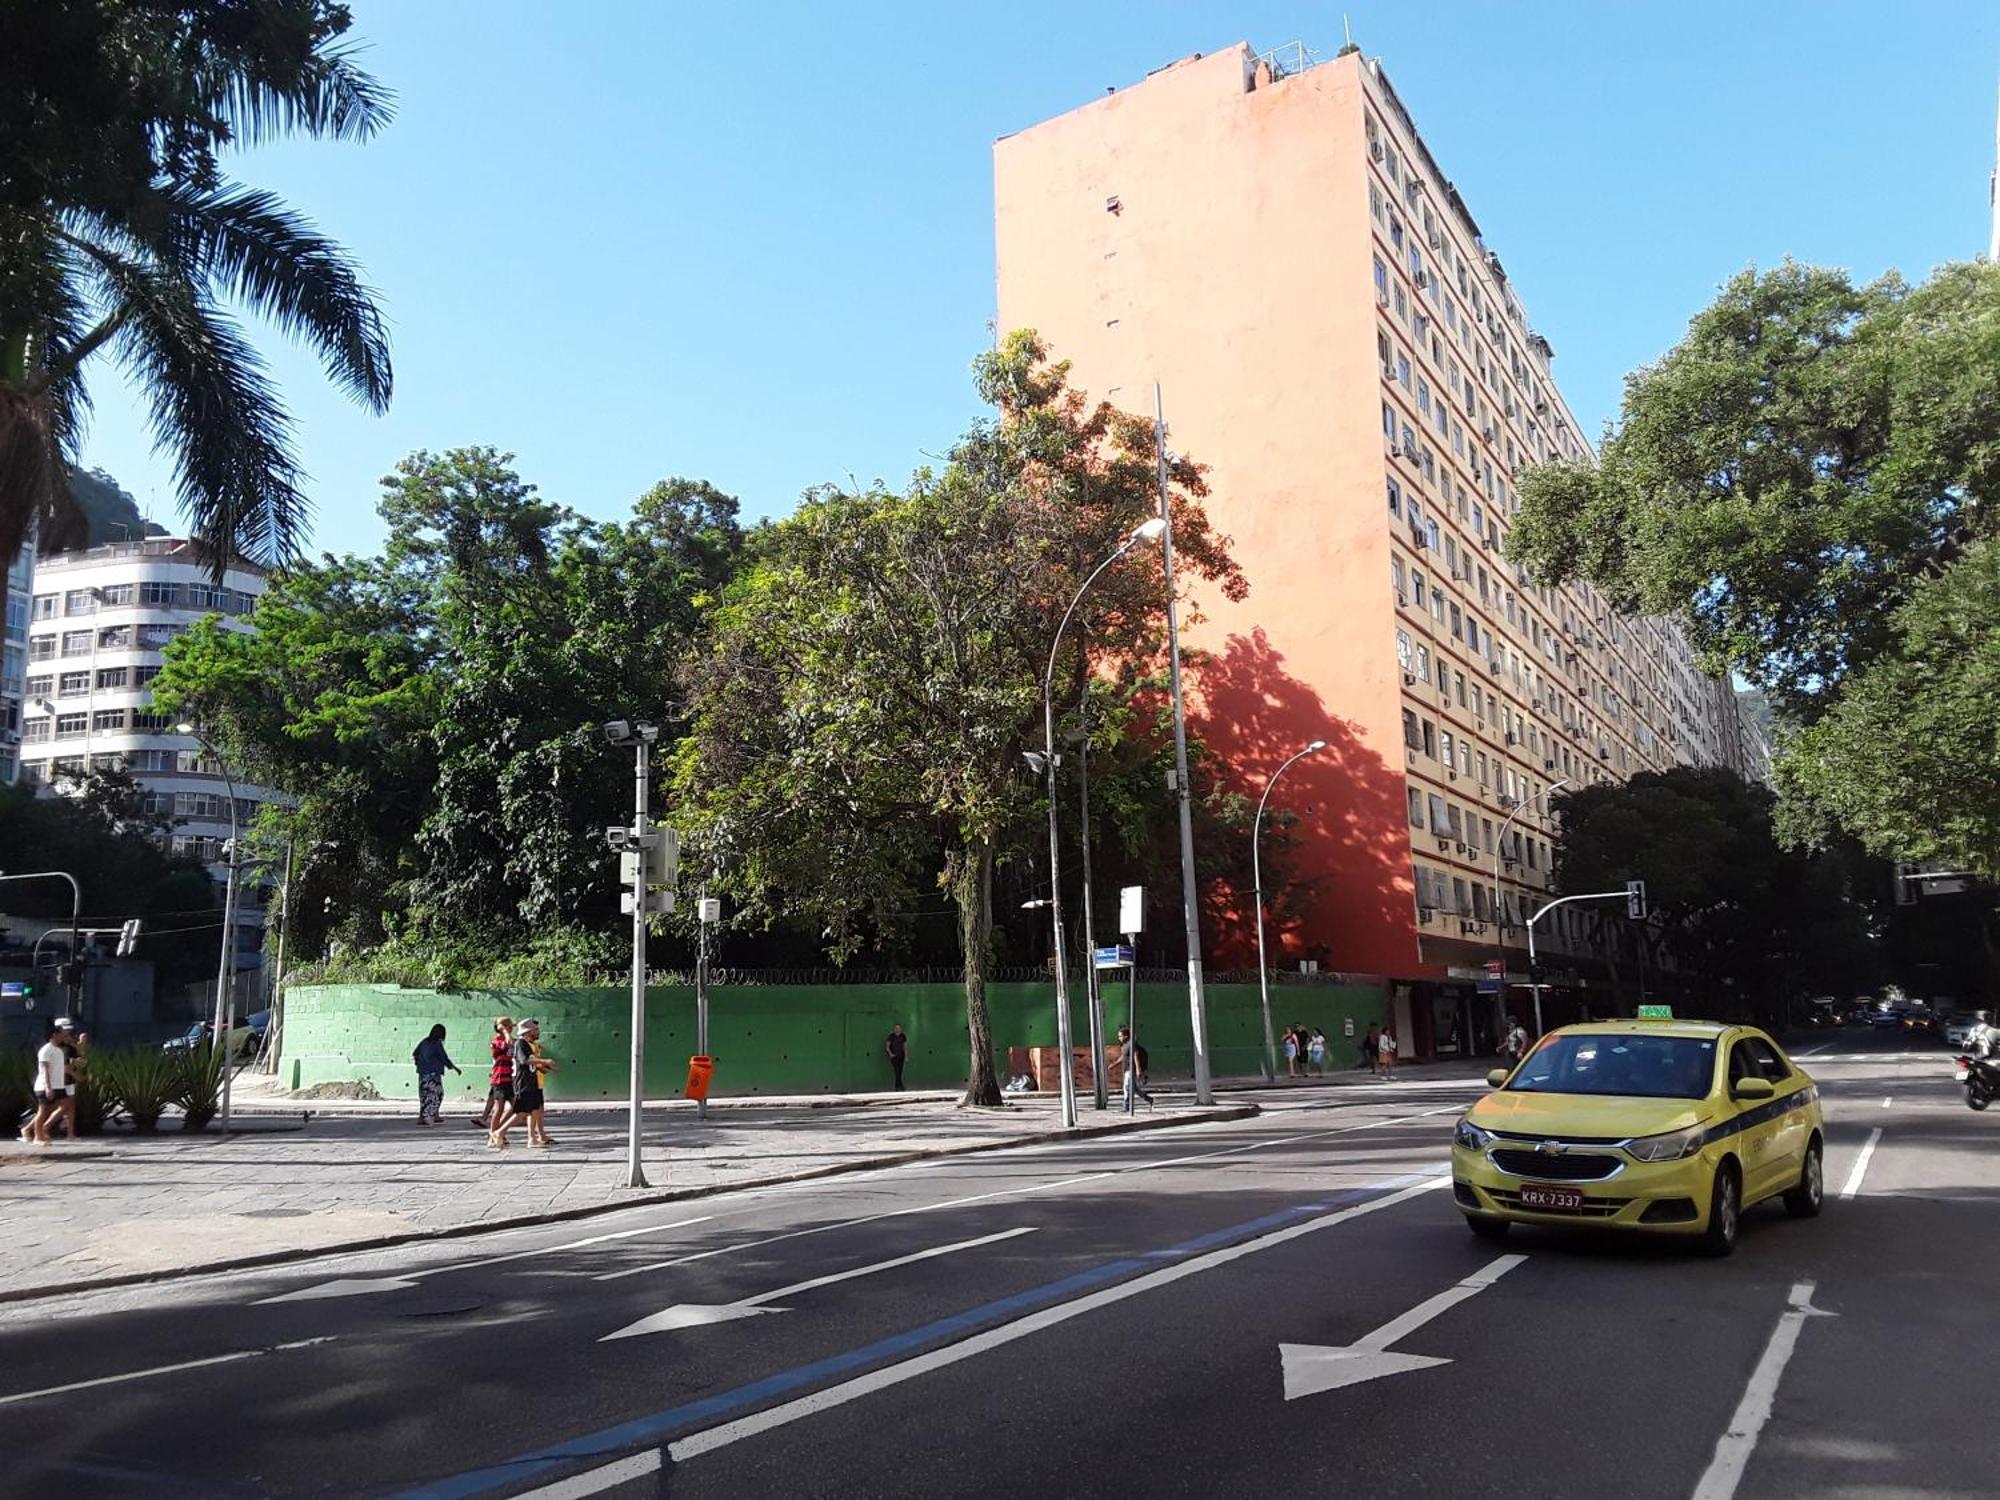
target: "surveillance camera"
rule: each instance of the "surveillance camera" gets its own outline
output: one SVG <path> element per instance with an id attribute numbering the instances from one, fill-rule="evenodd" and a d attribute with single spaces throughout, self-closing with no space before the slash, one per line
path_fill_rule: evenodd
<path id="1" fill-rule="evenodd" d="M 629 721 L 621 719 L 607 722 L 603 727 L 603 732 L 607 741 L 612 744 L 619 745 L 629 743 L 633 737 L 633 728 Z"/>
<path id="2" fill-rule="evenodd" d="M 606 826 L 605 835 L 608 844 L 614 850 L 623 850 L 627 845 L 631 837 L 631 833 L 629 829 L 619 826 Z"/>

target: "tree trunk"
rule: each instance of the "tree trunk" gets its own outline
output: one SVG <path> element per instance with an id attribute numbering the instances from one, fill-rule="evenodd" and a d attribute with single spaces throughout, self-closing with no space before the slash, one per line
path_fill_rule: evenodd
<path id="1" fill-rule="evenodd" d="M 1598 933 L 1603 941 L 1603 953 L 1611 985 L 1613 1010 L 1622 1014 L 1624 1009 L 1624 994 L 1617 959 L 1618 934 L 1600 913 L 1595 918 Z"/>
<path id="2" fill-rule="evenodd" d="M 958 907 L 969 1044 L 969 1072 L 963 1104 L 996 1106 L 1004 1103 L 996 1073 L 986 994 L 986 972 L 992 925 L 992 880 L 994 857 L 992 839 L 983 837 L 972 840 L 953 855 L 949 875 L 950 890 Z"/>

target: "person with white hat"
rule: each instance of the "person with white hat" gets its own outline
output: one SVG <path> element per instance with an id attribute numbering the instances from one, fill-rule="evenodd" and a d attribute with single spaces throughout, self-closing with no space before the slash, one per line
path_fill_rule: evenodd
<path id="1" fill-rule="evenodd" d="M 64 1112 L 68 1083 L 68 1055 L 65 1046 L 69 1036 L 68 1018 L 58 1018 L 50 1023 L 46 1040 L 36 1055 L 32 1087 L 36 1103 L 34 1113 L 21 1133 L 21 1140 L 45 1146 L 50 1141 L 49 1128 L 52 1121 Z"/>

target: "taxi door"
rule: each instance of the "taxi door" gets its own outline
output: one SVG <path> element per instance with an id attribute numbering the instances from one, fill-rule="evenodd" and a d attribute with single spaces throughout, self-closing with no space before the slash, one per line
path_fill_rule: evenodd
<path id="1" fill-rule="evenodd" d="M 1775 1121 L 1777 1136 L 1774 1148 L 1781 1170 L 1780 1189 L 1795 1185 L 1803 1169 L 1805 1153 L 1811 1136 L 1811 1119 L 1801 1096 L 1811 1090 L 1811 1081 L 1803 1072 L 1788 1063 L 1782 1052 L 1765 1036 L 1748 1037 L 1753 1055 L 1763 1075 L 1773 1083 L 1777 1101 L 1784 1105 Z"/>
<path id="2" fill-rule="evenodd" d="M 1744 1199 L 1747 1204 L 1771 1195 L 1787 1178 L 1782 1148 L 1782 1102 L 1779 1098 L 1739 1100 L 1735 1095 L 1736 1084 L 1745 1079 L 1768 1077 L 1762 1059 L 1757 1053 L 1754 1037 L 1740 1036 L 1731 1044 L 1728 1059 L 1729 1104 L 1734 1112 L 1736 1150 L 1744 1172 Z"/>

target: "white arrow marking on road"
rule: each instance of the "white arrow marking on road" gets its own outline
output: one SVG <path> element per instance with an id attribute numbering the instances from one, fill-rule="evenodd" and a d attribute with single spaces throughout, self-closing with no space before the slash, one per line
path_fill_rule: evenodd
<path id="1" fill-rule="evenodd" d="M 411 1272 L 403 1276 L 339 1279 L 259 1300 L 254 1305 L 326 1299 L 405 1289 L 415 1285 L 423 1278 L 579 1249 L 598 1244 L 666 1231 L 711 1221 L 712 1214 L 667 1223 L 591 1236 L 583 1239 L 464 1262 L 455 1262 Z"/>
<path id="2" fill-rule="evenodd" d="M 968 1250 L 1033 1232 L 1036 1226 L 1024 1226 L 970 1240 L 931 1248 L 880 1263 L 803 1281 L 749 1298 L 722 1304 L 678 1304 L 602 1337 L 601 1342 L 789 1310 L 770 1304 L 818 1288 L 964 1250 Z"/>
<path id="3" fill-rule="evenodd" d="M 1385 1324 L 1349 1346 L 1279 1345 L 1286 1401 L 1395 1374 L 1451 1363 L 1449 1359 L 1391 1352 L 1388 1346 L 1411 1334 L 1446 1311 L 1487 1288 L 1528 1257 L 1514 1254 L 1502 1255 L 1477 1272 Z"/>
<path id="4" fill-rule="evenodd" d="M 1807 1281 L 1794 1284 L 1789 1294 L 1789 1310 L 1781 1316 L 1724 1435 L 1719 1439 L 1711 1462 L 1695 1490 L 1692 1500 L 1732 1500 L 1757 1441 L 1773 1410 L 1777 1388 L 1807 1318 L 1838 1316 L 1810 1305 L 1815 1282 Z"/>

